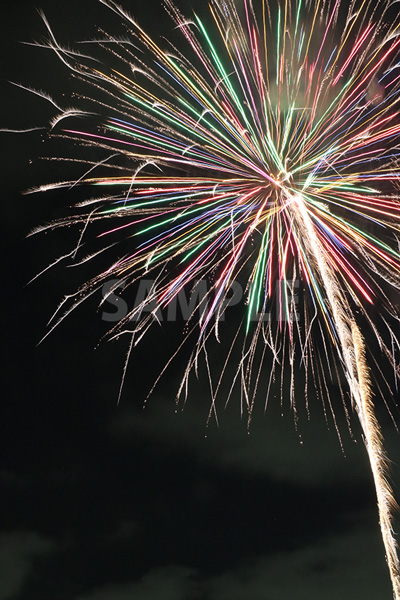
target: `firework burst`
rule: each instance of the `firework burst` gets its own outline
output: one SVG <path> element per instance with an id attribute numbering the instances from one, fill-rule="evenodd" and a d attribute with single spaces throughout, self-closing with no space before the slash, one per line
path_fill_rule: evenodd
<path id="1" fill-rule="evenodd" d="M 81 108 L 59 112 L 51 126 L 56 135 L 65 136 L 94 151 L 105 152 L 100 160 L 89 160 L 89 171 L 78 180 L 47 185 L 41 190 L 87 183 L 106 191 L 79 206 L 74 216 L 49 225 L 53 228 L 74 224 L 82 226 L 78 246 L 71 255 L 75 258 L 89 226 L 98 221 L 105 226 L 99 236 L 107 249 L 123 236 L 134 236 L 131 250 L 62 303 L 54 318 L 54 327 L 85 298 L 114 278 L 108 293 L 134 284 L 146 273 L 154 276 L 145 298 L 115 326 L 110 335 L 131 335 L 129 354 L 150 327 L 181 292 L 207 281 L 207 291 L 201 298 L 200 320 L 193 317 L 188 337 L 197 331 L 197 341 L 184 373 L 177 398 L 187 395 L 189 377 L 203 355 L 209 371 L 212 402 L 210 414 L 216 414 L 216 398 L 234 347 L 241 344 L 241 354 L 228 398 L 238 383 L 249 420 L 262 382 L 267 392 L 278 370 L 290 379 L 290 401 L 295 412 L 294 381 L 297 368 L 305 368 L 331 408 L 328 380 L 343 372 L 362 427 L 376 487 L 383 536 L 395 597 L 400 598 L 399 567 L 392 529 L 392 495 L 387 481 L 381 434 L 374 414 L 366 346 L 361 332 L 366 326 L 399 375 L 394 358 L 399 345 L 390 324 L 399 321 L 392 300 L 400 284 L 398 167 L 399 149 L 400 34 L 395 4 L 359 0 L 342 7 L 340 0 L 283 2 L 211 0 L 208 25 L 195 14 L 187 20 L 169 0 L 164 3 L 184 43 L 157 43 L 121 8 L 111 0 L 101 2 L 123 18 L 130 36 L 118 40 L 106 34 L 94 43 L 101 61 L 60 46 L 48 25 L 50 47 L 90 92 L 81 96 Z M 219 341 L 219 324 L 228 308 L 233 286 L 239 280 L 243 286 L 246 309 L 243 321 L 228 350 L 225 366 L 215 382 L 212 377 L 205 343 L 213 332 Z"/>

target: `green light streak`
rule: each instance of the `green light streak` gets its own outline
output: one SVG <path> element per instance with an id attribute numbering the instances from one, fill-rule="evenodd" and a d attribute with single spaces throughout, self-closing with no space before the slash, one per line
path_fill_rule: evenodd
<path id="1" fill-rule="evenodd" d="M 277 49 L 276 70 L 276 85 L 278 88 L 279 80 L 279 70 L 280 72 L 279 66 L 280 58 L 279 54 L 280 48 L 280 38 L 281 30 L 280 32 L 281 24 L 281 8 L 279 4 L 278 12 L 278 16 L 277 35 Z"/>
<path id="2" fill-rule="evenodd" d="M 270 238 L 271 220 L 269 220 L 261 242 L 261 246 L 257 260 L 257 268 L 253 283 L 251 286 L 251 293 L 247 312 L 246 335 L 249 331 L 252 320 L 253 310 L 258 310 L 260 304 L 260 300 L 262 289 L 262 284 L 265 273 L 265 267 L 268 255 L 267 249 L 269 245 Z"/>
<path id="3" fill-rule="evenodd" d="M 188 210 L 184 209 L 182 212 L 177 214 L 172 217 L 159 222 L 139 231 L 136 235 L 141 235 L 161 226 L 172 223 L 179 220 L 179 218 L 186 217 L 195 213 L 204 211 L 204 205 L 202 204 L 201 206 L 197 206 L 193 208 Z M 220 203 L 222 200 L 218 199 L 213 202 L 209 202 L 207 205 L 207 209 Z M 224 201 L 230 199 L 228 198 L 224 198 Z M 186 225 L 191 226 L 191 222 Z M 229 211 L 231 212 L 231 207 L 229 207 Z M 235 196 L 232 197 L 235 198 Z"/>
<path id="4" fill-rule="evenodd" d="M 246 114 L 243 109 L 240 101 L 230 81 L 229 77 L 224 68 L 212 43 L 205 28 L 204 27 L 200 19 L 196 15 L 196 19 L 201 30 L 207 42 L 210 49 L 216 65 L 217 69 L 222 76 L 227 87 L 229 89 L 236 106 L 236 107 L 242 116 L 245 121 L 247 127 L 254 137 L 254 132 L 250 122 L 248 120 Z"/>

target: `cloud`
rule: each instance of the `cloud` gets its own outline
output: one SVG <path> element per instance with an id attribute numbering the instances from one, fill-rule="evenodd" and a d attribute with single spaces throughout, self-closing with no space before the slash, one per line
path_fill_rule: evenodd
<path id="1" fill-rule="evenodd" d="M 324 421 L 318 418 L 314 421 L 302 420 L 297 432 L 291 419 L 271 414 L 254 418 L 249 434 L 246 424 L 241 421 L 238 411 L 231 410 L 221 415 L 219 428 L 212 424 L 207 429 L 205 425 L 208 409 L 207 400 L 202 403 L 192 396 L 183 412 L 174 412 L 171 404 L 151 397 L 148 406 L 142 413 L 122 406 L 111 425 L 111 436 L 125 444 L 136 441 L 138 437 L 163 442 L 175 449 L 194 453 L 201 462 L 206 461 L 225 470 L 229 469 L 254 474 L 264 474 L 277 479 L 316 485 L 329 485 L 333 482 L 354 483 L 368 480 L 370 476 L 367 456 L 361 440 L 355 443 L 344 429 L 345 444 L 343 453 L 335 429 L 329 429 Z"/>
<path id="2" fill-rule="evenodd" d="M 193 570 L 184 567 L 174 566 L 153 569 L 143 576 L 139 581 L 130 583 L 108 585 L 100 589 L 83 596 L 79 596 L 78 600 L 183 600 L 187 600 L 187 598 L 194 598 L 194 595 L 189 595 L 195 584 L 193 580 L 195 573 Z"/>
<path id="3" fill-rule="evenodd" d="M 0 600 L 7 600 L 12 598 L 21 591 L 28 579 L 34 572 L 34 564 L 36 559 L 54 550 L 55 546 L 54 542 L 34 532 L 28 531 L 15 531 L 8 533 L 0 533 Z"/>
<path id="4" fill-rule="evenodd" d="M 115 531 L 111 534 L 110 538 L 110 542 L 117 542 L 121 541 L 128 540 L 136 533 L 137 529 L 137 522 L 130 520 L 125 520 L 120 523 Z"/>
<path id="5" fill-rule="evenodd" d="M 167 567 L 150 569 L 139 581 L 108 585 L 81 596 L 76 600 L 246 600 L 281 600 L 286 597 L 295 600 L 329 600 L 362 598 L 368 600 L 391 597 L 391 588 L 378 527 L 374 533 L 367 525 L 372 517 L 366 510 L 359 518 L 354 529 L 340 535 L 331 535 L 292 551 L 274 553 L 270 555 L 250 557 L 216 575 L 207 575 L 194 569 L 171 565 Z"/>
<path id="6" fill-rule="evenodd" d="M 255 600 L 278 600 L 284 598 L 295 600 L 328 600 L 362 598 L 366 600 L 375 600 L 379 598 L 391 598 L 391 587 L 384 557 L 383 545 L 377 532 L 375 537 L 361 529 L 343 535 L 331 537 L 290 553 L 275 554 L 270 557 L 262 557 L 239 568 L 222 574 L 207 583 L 207 600 L 241 600 L 248 598 Z"/>

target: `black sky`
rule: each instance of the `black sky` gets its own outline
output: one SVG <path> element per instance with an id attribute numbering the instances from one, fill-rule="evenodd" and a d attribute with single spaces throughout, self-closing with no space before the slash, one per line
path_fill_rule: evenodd
<path id="1" fill-rule="evenodd" d="M 357 423 L 351 440 L 336 389 L 331 389 L 344 445 L 343 452 L 330 419 L 327 426 L 322 409 L 311 392 L 312 420 L 302 419 L 296 432 L 287 399 L 282 412 L 279 398 L 273 396 L 264 416 L 261 398 L 249 435 L 245 419 L 240 418 L 240 398 L 234 394 L 227 409 L 219 411 L 220 427 L 213 420 L 208 428 L 209 392 L 206 379 L 193 380 L 186 409 L 176 411 L 174 399 L 184 362 L 175 362 L 143 411 L 143 399 L 180 332 L 159 326 L 133 357 L 120 404 L 116 405 L 126 346 L 123 342 L 97 344 L 107 328 L 96 308 L 100 298 L 87 301 L 37 347 L 47 330 L 46 323 L 65 294 L 72 293 L 85 278 L 85 270 L 56 267 L 28 286 L 27 282 L 47 264 L 76 244 L 75 231 L 25 238 L 33 228 L 65 213 L 76 200 L 76 193 L 21 195 L 32 186 L 67 177 L 68 165 L 37 160 L 49 152 L 45 134 L 41 131 L 24 134 L 2 133 L 3 160 L 2 229 L 4 268 L 1 304 L 3 351 L 0 487 L 0 600 L 277 600 L 390 599 L 392 595 L 380 537 L 373 483 Z M 13 129 L 46 124 L 55 111 L 45 101 L 7 83 L 11 81 L 45 90 L 59 98 L 64 88 L 68 96 L 73 84 L 52 54 L 18 42 L 40 40 L 47 34 L 36 8 L 41 7 L 63 44 L 96 35 L 95 24 L 118 33 L 118 22 L 102 4 L 90 0 L 23 2 L 17 0 L 3 7 L 1 127 Z M 169 35 L 174 29 L 157 0 L 141 3 L 126 0 L 122 4 L 155 35 Z M 400 481 L 398 463 L 400 439 L 385 409 L 378 406 L 395 483 Z M 298 402 L 305 400 L 300 390 Z"/>

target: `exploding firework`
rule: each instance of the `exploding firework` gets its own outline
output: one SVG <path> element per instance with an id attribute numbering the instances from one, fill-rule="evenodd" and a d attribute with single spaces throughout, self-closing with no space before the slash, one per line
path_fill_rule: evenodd
<path id="1" fill-rule="evenodd" d="M 133 238 L 131 249 L 62 303 L 54 318 L 53 327 L 86 298 L 110 281 L 104 303 L 118 289 L 131 287 L 145 275 L 154 277 L 143 299 L 112 328 L 111 336 L 130 334 L 129 355 L 164 310 L 190 288 L 193 299 L 185 335 L 191 341 L 197 335 L 177 396 L 186 399 L 190 375 L 202 357 L 208 368 L 212 398 L 210 415 L 216 414 L 216 399 L 237 345 L 241 352 L 227 399 L 238 384 L 249 420 L 263 383 L 267 397 L 275 375 L 289 378 L 290 402 L 295 412 L 294 375 L 300 367 L 322 392 L 334 415 L 327 381 L 345 374 L 353 406 L 360 420 L 376 487 L 382 533 L 395 596 L 400 599 L 399 563 L 392 528 L 393 499 L 387 480 L 381 433 L 375 416 L 367 360 L 379 368 L 380 359 L 367 351 L 364 334 L 373 335 L 382 355 L 390 360 L 397 380 L 396 351 L 400 347 L 392 327 L 398 320 L 393 298 L 400 284 L 398 158 L 400 79 L 400 31 L 395 4 L 354 0 L 343 7 L 340 0 L 293 2 L 211 0 L 207 22 L 195 14 L 188 20 L 169 0 L 164 3 L 183 42 L 158 44 L 113 0 L 100 0 L 124 20 L 130 35 L 117 39 L 103 32 L 96 45 L 96 59 L 60 46 L 46 21 L 50 36 L 48 45 L 89 91 L 80 95 L 81 108 L 64 110 L 52 121 L 53 134 L 74 140 L 99 159 L 87 157 L 88 172 L 77 180 L 47 185 L 40 189 L 90 185 L 105 191 L 78 206 L 74 215 L 49 225 L 52 229 L 73 224 L 82 227 L 78 245 L 70 255 L 74 260 L 90 227 L 103 226 L 99 236 L 105 252 L 124 236 Z M 213 333 L 220 340 L 220 324 L 229 306 L 235 282 L 242 285 L 245 309 L 243 320 L 226 352 L 227 358 L 215 382 L 209 365 L 207 342 Z"/>

